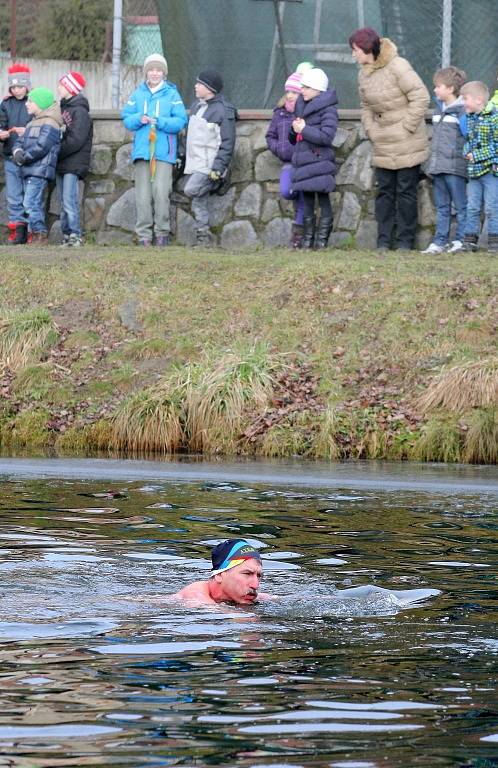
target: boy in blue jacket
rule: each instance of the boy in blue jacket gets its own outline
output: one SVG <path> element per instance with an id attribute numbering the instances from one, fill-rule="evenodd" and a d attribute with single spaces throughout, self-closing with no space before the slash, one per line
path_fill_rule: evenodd
<path id="1" fill-rule="evenodd" d="M 24 194 L 24 182 L 21 169 L 13 161 L 12 154 L 19 137 L 23 136 L 25 127 L 30 118 L 26 108 L 28 93 L 31 88 L 30 75 L 31 71 L 30 67 L 24 64 L 12 64 L 8 69 L 8 86 L 9 92 L 0 105 L 0 142 L 2 142 L 5 175 L 9 233 L 8 245 L 19 245 L 27 242 L 27 222 L 23 204 Z"/>
<path id="2" fill-rule="evenodd" d="M 40 86 L 30 92 L 27 103 L 27 110 L 32 118 L 26 127 L 25 132 L 13 151 L 13 161 L 22 168 L 22 173 L 25 185 L 25 190 L 23 204 L 28 216 L 28 224 L 33 244 L 44 245 L 48 242 L 44 199 L 47 183 L 55 178 L 55 171 L 61 140 L 62 119 L 60 109 L 51 90 Z"/>
<path id="3" fill-rule="evenodd" d="M 170 242 L 170 223 L 169 204 L 173 178 L 173 168 L 177 159 L 177 136 L 187 123 L 187 114 L 181 98 L 175 86 L 166 80 L 168 68 L 165 58 L 159 54 L 152 54 L 144 61 L 144 72 L 145 80 L 133 93 L 122 111 L 122 117 L 125 127 L 134 133 L 132 157 L 135 171 L 135 190 L 137 217 L 135 232 L 140 246 L 167 246 Z"/>

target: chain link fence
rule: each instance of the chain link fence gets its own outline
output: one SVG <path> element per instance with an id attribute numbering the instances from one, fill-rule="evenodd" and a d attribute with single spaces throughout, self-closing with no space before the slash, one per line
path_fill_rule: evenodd
<path id="1" fill-rule="evenodd" d="M 494 88 L 497 74 L 498 0 L 122 0 L 120 22 L 123 36 L 120 60 L 121 72 L 134 70 L 137 79 L 144 60 L 151 52 L 163 52 L 169 63 L 171 80 L 178 85 L 186 102 L 190 102 L 196 76 L 201 69 L 216 68 L 223 74 L 227 95 L 240 108 L 270 108 L 281 98 L 286 77 L 303 60 L 309 60 L 326 71 L 337 90 L 341 108 L 358 107 L 357 68 L 351 57 L 348 41 L 350 33 L 361 26 L 373 26 L 381 35 L 390 37 L 431 89 L 433 72 L 442 65 L 452 63 L 464 69 L 470 79 L 482 79 Z M 0 55 L 6 63 L 12 59 L 47 59 L 110 64 L 113 58 L 113 21 L 116 4 L 113 0 L 12 0 L 0 6 Z M 121 85 L 118 99 L 123 102 L 128 94 Z M 100 108 L 112 106 L 108 102 L 95 104 Z"/>

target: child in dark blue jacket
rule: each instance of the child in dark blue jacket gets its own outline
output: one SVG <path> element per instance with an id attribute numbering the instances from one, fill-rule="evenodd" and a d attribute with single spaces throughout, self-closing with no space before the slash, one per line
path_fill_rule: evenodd
<path id="1" fill-rule="evenodd" d="M 328 77 L 322 69 L 314 68 L 304 73 L 301 82 L 302 94 L 298 97 L 290 138 L 295 145 L 292 161 L 293 166 L 292 191 L 304 193 L 304 234 L 302 247 L 306 249 L 321 249 L 326 248 L 333 224 L 332 209 L 329 195 L 335 188 L 336 163 L 332 143 L 338 126 L 337 98 L 335 89 L 329 89 Z M 317 196 L 320 209 L 320 220 L 316 228 L 315 196 Z"/>
<path id="2" fill-rule="evenodd" d="M 45 215 L 44 196 L 48 181 L 55 179 L 55 172 L 61 140 L 62 119 L 60 109 L 52 92 L 46 88 L 40 87 L 31 91 L 27 103 L 27 109 L 32 118 L 18 144 L 13 150 L 13 161 L 22 168 L 22 173 L 25 184 L 24 208 L 28 216 L 28 224 L 33 244 L 43 245 L 48 243 Z"/>
<path id="3" fill-rule="evenodd" d="M 23 135 L 25 127 L 30 118 L 26 106 L 28 92 L 31 88 L 30 75 L 31 71 L 30 67 L 24 64 L 13 64 L 8 69 L 8 78 L 9 94 L 2 102 L 0 106 L 0 140 L 3 145 L 3 150 L 9 230 L 8 245 L 19 245 L 27 242 L 27 222 L 23 204 L 24 192 L 24 182 L 21 169 L 13 162 L 12 155 L 13 150 L 19 138 Z"/>
<path id="4" fill-rule="evenodd" d="M 79 181 L 85 177 L 89 171 L 93 133 L 93 126 L 88 101 L 82 92 L 86 84 L 83 74 L 73 70 L 62 76 L 57 87 L 64 128 L 56 171 L 56 180 L 60 201 L 60 221 L 64 247 L 79 247 L 83 244 L 80 214 L 79 191 Z"/>

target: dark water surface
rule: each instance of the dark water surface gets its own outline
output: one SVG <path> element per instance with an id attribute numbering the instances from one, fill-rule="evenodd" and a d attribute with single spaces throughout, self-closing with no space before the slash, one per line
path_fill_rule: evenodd
<path id="1" fill-rule="evenodd" d="M 498 588 L 498 474 L 496 468 L 405 468 L 394 474 L 381 469 L 299 465 L 281 471 L 273 465 L 226 466 L 174 468 L 143 462 L 83 464 L 62 463 L 0 460 L 0 766 L 214 766 L 331 766 L 335 768 L 498 767 Z M 263 589 L 287 599 L 250 607 L 188 608 L 159 601 L 158 596 L 209 574 L 209 546 L 218 540 L 243 536 L 262 546 L 265 574 Z M 95 480 L 81 480 L 91 467 Z"/>

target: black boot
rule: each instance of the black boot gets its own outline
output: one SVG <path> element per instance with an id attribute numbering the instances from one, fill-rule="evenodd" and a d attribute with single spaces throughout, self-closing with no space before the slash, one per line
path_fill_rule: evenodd
<path id="1" fill-rule="evenodd" d="M 498 235 L 494 234 L 488 234 L 488 249 L 487 247 L 488 252 L 498 253 Z"/>
<path id="2" fill-rule="evenodd" d="M 478 235 L 472 234 L 465 234 L 463 241 L 462 250 L 466 252 L 474 252 L 478 250 Z"/>
<path id="3" fill-rule="evenodd" d="M 14 227 L 14 231 L 12 233 L 12 239 L 9 235 L 8 245 L 18 245 L 27 243 L 28 235 L 28 228 L 26 223 L 22 222 L 15 222 L 12 226 Z M 11 226 L 9 224 L 9 229 Z"/>
<path id="4" fill-rule="evenodd" d="M 330 235 L 333 225 L 333 221 L 332 217 L 321 217 L 317 228 L 316 237 L 316 249 L 318 250 L 327 248 Z"/>
<path id="5" fill-rule="evenodd" d="M 315 234 L 316 218 L 314 214 L 313 216 L 304 218 L 303 227 L 303 232 L 302 249 L 313 249 L 314 247 Z"/>

